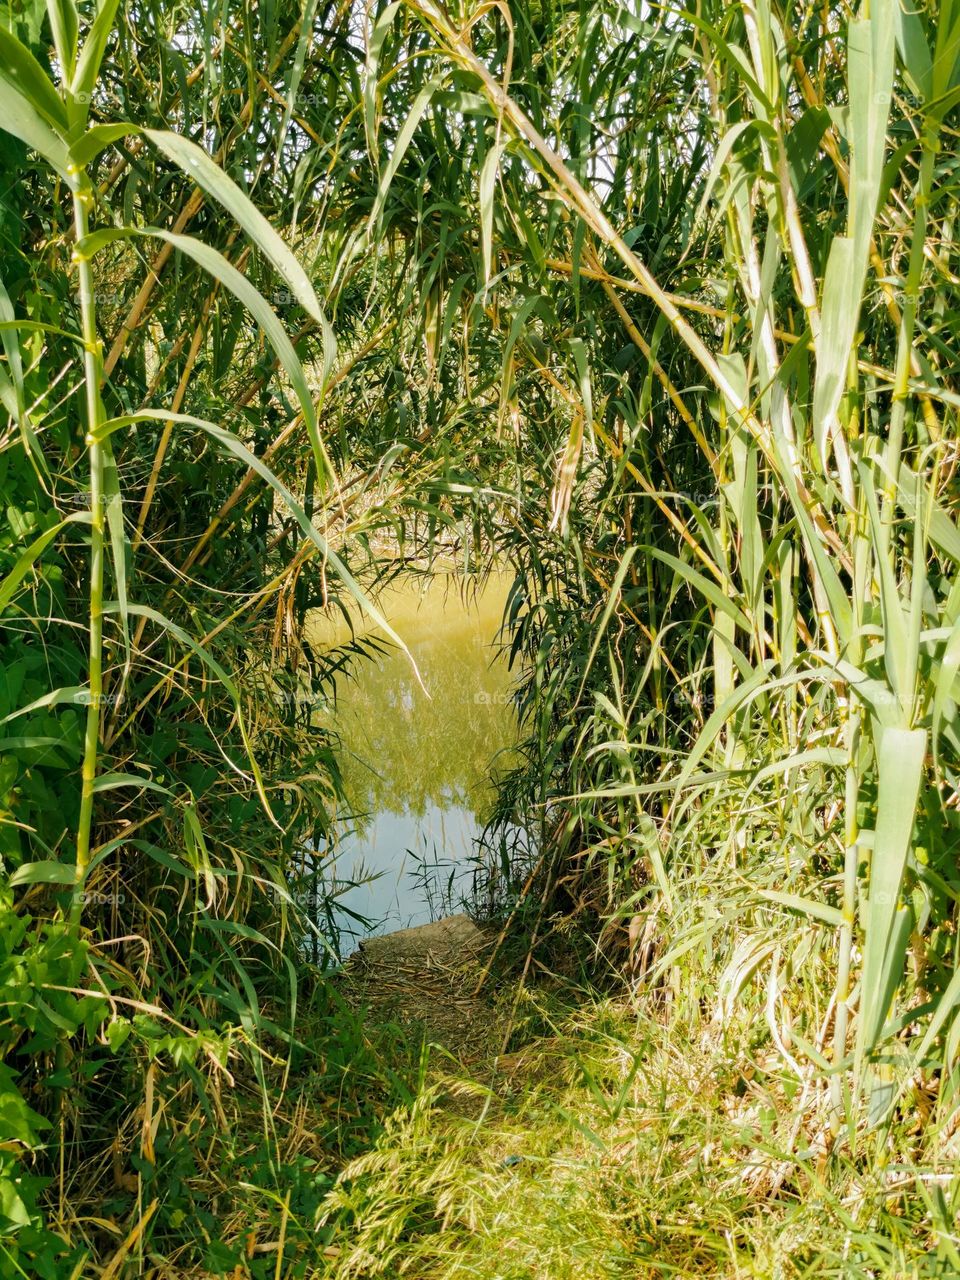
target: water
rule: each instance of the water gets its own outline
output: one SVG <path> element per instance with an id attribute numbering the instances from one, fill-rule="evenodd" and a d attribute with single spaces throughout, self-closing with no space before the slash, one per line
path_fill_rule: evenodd
<path id="1" fill-rule="evenodd" d="M 444 575 L 390 589 L 379 601 L 382 612 L 413 653 L 427 692 L 420 687 L 407 656 L 395 648 L 377 660 L 357 662 L 353 679 L 339 681 L 336 710 L 323 714 L 340 737 L 342 768 L 352 821 L 345 823 L 337 845 L 326 857 L 327 886 L 337 895 L 335 916 L 345 954 L 358 936 L 421 924 L 459 909 L 469 885 L 475 849 L 493 798 L 491 771 L 506 764 L 517 731 L 510 697 L 511 677 L 495 643 L 507 591 L 506 579 L 491 578 L 481 593 L 463 594 L 460 580 Z M 344 639 L 344 632 L 323 621 L 321 633 L 328 643 Z"/>

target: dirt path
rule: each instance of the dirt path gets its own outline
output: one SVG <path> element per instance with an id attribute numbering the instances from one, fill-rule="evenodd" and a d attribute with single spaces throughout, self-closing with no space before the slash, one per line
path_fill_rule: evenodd
<path id="1" fill-rule="evenodd" d="M 425 1035 L 428 1040 L 441 1045 L 466 1064 L 497 1053 L 504 1015 L 484 988 L 479 995 L 475 991 L 495 938 L 463 914 L 447 917 L 439 921 L 366 940 L 346 965 L 343 977 L 345 996 L 356 1009 L 366 1009 L 369 1021 L 375 1025 L 389 1022 Z"/>

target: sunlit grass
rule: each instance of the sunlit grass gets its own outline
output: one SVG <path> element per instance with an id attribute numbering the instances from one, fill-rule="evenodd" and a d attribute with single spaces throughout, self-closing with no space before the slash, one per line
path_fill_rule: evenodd
<path id="1" fill-rule="evenodd" d="M 598 1001 L 587 992 L 575 1012 L 571 992 L 562 1000 L 535 997 L 527 1012 L 554 1023 L 555 1033 L 520 1042 L 481 1085 L 450 1076 L 434 1081 L 412 1106 L 394 1112 L 372 1150 L 347 1165 L 319 1213 L 336 1253 L 328 1274 L 339 1279 L 372 1275 L 499 1280 L 597 1280 L 632 1276 L 801 1277 L 947 1276 L 957 1257 L 952 1221 L 958 1194 L 947 1153 L 930 1157 L 922 1137 L 901 1126 L 889 1137 L 884 1171 L 866 1175 L 841 1156 L 828 1156 L 829 1106 L 822 1090 L 811 1096 L 769 1050 L 758 1006 L 722 1026 L 708 1019 L 668 1018 L 652 999 Z"/>

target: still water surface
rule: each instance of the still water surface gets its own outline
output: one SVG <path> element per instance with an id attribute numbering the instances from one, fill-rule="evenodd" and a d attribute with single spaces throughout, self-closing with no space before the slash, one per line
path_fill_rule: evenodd
<path id="1" fill-rule="evenodd" d="M 496 643 L 508 586 L 506 578 L 492 577 L 482 591 L 464 590 L 460 579 L 445 575 L 389 589 L 379 600 L 380 608 L 414 655 L 427 692 L 420 687 L 407 656 L 394 648 L 378 659 L 356 662 L 352 679 L 339 680 L 336 708 L 322 715 L 339 736 L 345 785 L 352 815 L 325 864 L 337 904 L 336 918 L 345 955 L 359 936 L 420 924 L 458 909 L 469 890 L 477 840 L 493 800 L 492 771 L 506 764 L 517 732 L 510 696 L 512 678 Z M 345 639 L 325 622 L 327 643 Z"/>

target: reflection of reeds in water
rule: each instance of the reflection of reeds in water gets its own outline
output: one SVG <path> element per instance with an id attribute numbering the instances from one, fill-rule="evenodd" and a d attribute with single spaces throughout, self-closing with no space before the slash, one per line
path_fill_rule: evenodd
<path id="1" fill-rule="evenodd" d="M 407 855 L 412 865 L 406 875 L 426 905 L 431 920 L 437 920 L 453 913 L 465 903 L 456 886 L 463 878 L 465 869 L 461 861 L 443 856 L 442 848 L 433 843 L 422 851 L 407 849 Z"/>
<path id="2" fill-rule="evenodd" d="M 319 715 L 322 723 L 335 729 L 342 747 L 344 782 L 354 815 L 391 811 L 424 814 L 431 805 L 441 809 L 453 805 L 481 810 L 492 800 L 491 762 L 511 747 L 515 738 L 515 722 L 511 705 L 511 675 L 495 645 L 507 589 L 505 580 L 493 577 L 484 589 L 464 599 L 449 587 L 422 593 L 417 585 L 391 588 L 381 603 L 416 659 L 429 696 L 418 686 L 407 657 L 395 649 L 362 666 L 362 679 L 339 682 L 335 711 Z M 318 621 L 316 640 L 337 643 L 337 629 Z"/>
<path id="3" fill-rule="evenodd" d="M 470 885 L 458 887 L 462 874 L 477 878 L 473 850 L 496 796 L 490 777 L 510 759 L 516 735 L 509 669 L 496 644 L 507 591 L 506 580 L 494 577 L 479 591 L 463 595 L 448 584 L 423 593 L 417 583 L 389 589 L 379 603 L 415 658 L 428 693 L 419 687 L 406 655 L 390 649 L 354 668 L 355 679 L 339 681 L 335 706 L 318 709 L 317 722 L 338 736 L 349 810 L 341 813 L 335 856 L 326 873 L 334 898 L 328 914 L 346 936 L 383 926 L 385 910 L 402 925 L 411 917 L 436 918 L 461 904 Z M 337 644 L 342 637 L 334 625 L 317 621 L 313 643 Z M 388 906 L 374 884 L 397 872 L 396 900 Z M 372 920 L 357 907 L 363 896 L 353 891 L 365 883 Z"/>

